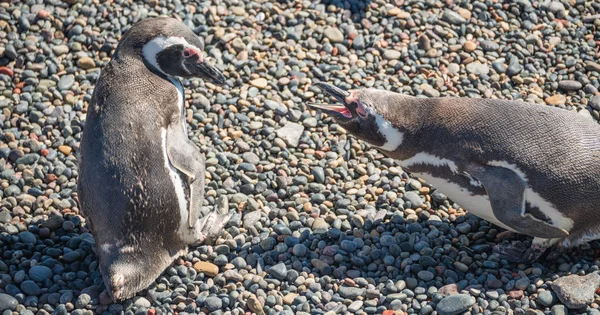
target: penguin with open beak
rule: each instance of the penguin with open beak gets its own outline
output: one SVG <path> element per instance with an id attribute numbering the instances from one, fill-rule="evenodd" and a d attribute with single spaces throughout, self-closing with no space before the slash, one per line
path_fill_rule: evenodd
<path id="1" fill-rule="evenodd" d="M 316 83 L 317 87 L 338 102 L 331 104 L 310 104 L 311 107 L 328 114 L 351 134 L 375 147 L 415 176 L 422 178 L 470 212 L 505 229 L 534 237 L 531 246 L 527 248 L 520 243 L 496 246 L 495 250 L 501 257 L 514 262 L 532 262 L 539 258 L 546 249 L 558 243 L 563 247 L 570 247 L 600 238 L 600 210 L 596 209 L 600 200 L 600 125 L 575 113 L 547 106 L 531 105 L 522 102 L 492 99 L 456 98 L 417 98 L 379 89 L 362 89 L 346 91 L 328 83 Z"/>

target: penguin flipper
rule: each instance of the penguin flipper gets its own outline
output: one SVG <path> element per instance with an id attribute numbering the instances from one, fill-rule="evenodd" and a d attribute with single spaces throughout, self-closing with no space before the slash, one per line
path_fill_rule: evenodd
<path id="1" fill-rule="evenodd" d="M 494 216 L 501 222 L 520 233 L 540 238 L 547 239 L 559 238 L 567 236 L 568 232 L 549 223 L 534 217 L 530 214 L 525 212 L 525 193 L 527 185 L 521 176 L 511 169 L 500 166 L 494 166 L 487 165 L 473 167 L 468 171 L 473 177 L 482 183 L 488 195 Z"/>
<path id="2" fill-rule="evenodd" d="M 193 228 L 200 216 L 204 197 L 205 175 L 205 159 L 200 151 L 189 139 L 181 126 L 176 125 L 172 125 L 167 128 L 166 143 L 167 155 L 172 166 L 187 177 L 190 190 L 188 216 L 188 222 L 189 228 Z"/>

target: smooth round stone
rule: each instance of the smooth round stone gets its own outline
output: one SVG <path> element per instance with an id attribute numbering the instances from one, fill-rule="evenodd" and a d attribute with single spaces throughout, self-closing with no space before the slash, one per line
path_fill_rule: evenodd
<path id="1" fill-rule="evenodd" d="M 52 270 L 46 266 L 42 265 L 38 265 L 31 267 L 28 274 L 31 279 L 32 280 L 36 282 L 42 282 L 51 278 L 53 274 Z"/>
<path id="2" fill-rule="evenodd" d="M 437 312 L 441 315 L 455 315 L 460 314 L 468 310 L 476 301 L 472 296 L 464 294 L 456 294 L 444 298 L 438 303 L 436 308 Z"/>
<path id="3" fill-rule="evenodd" d="M 41 288 L 33 281 L 29 280 L 25 280 L 20 284 L 21 289 L 25 294 L 35 296 L 41 294 Z"/>
<path id="4" fill-rule="evenodd" d="M 293 248 L 293 255 L 299 257 L 303 257 L 307 255 L 308 253 L 308 249 L 305 245 L 301 244 L 295 244 Z"/>
<path id="5" fill-rule="evenodd" d="M 401 55 L 401 52 L 393 49 L 388 49 L 384 51 L 383 56 L 386 59 L 391 60 L 395 60 L 400 59 Z"/>
<path id="6" fill-rule="evenodd" d="M 215 296 L 210 296 L 212 297 L 208 297 L 205 301 L 204 304 L 207 309 L 212 312 L 218 310 L 222 308 L 222 300 L 219 298 Z"/>
<path id="7" fill-rule="evenodd" d="M 72 75 L 68 74 L 61 77 L 57 85 L 57 88 L 62 91 L 69 90 L 71 89 L 75 82 L 75 77 Z"/>
<path id="8" fill-rule="evenodd" d="M 563 80 L 558 83 L 558 88 L 567 91 L 576 91 L 580 90 L 583 86 L 579 81 L 569 80 Z"/>
<path id="9" fill-rule="evenodd" d="M 20 233 L 19 234 L 19 238 L 21 242 L 28 244 L 35 244 L 37 239 L 36 240 L 36 236 L 33 233 L 29 232 L 22 232 Z"/>
<path id="10" fill-rule="evenodd" d="M 418 277 L 423 280 L 425 281 L 429 281 L 434 279 L 434 277 L 435 277 L 433 273 L 429 271 L 423 270 L 418 272 Z"/>
<path id="11" fill-rule="evenodd" d="M 267 270 L 268 273 L 277 279 L 282 280 L 286 279 L 287 273 L 287 268 L 284 263 L 280 263 L 276 265 Z"/>
<path id="12" fill-rule="evenodd" d="M 19 304 L 19 302 L 15 298 L 9 295 L 4 293 L 0 293 L 0 312 L 3 312 L 9 310 L 14 312 Z"/>
<path id="13" fill-rule="evenodd" d="M 547 291 L 542 291 L 538 293 L 538 302 L 542 305 L 547 307 L 551 306 L 554 302 L 554 298 L 551 292 L 546 290 Z"/>

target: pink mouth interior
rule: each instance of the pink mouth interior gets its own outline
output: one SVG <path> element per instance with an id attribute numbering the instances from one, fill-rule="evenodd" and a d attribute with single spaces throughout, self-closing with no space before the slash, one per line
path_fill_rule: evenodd
<path id="1" fill-rule="evenodd" d="M 339 113 L 345 117 L 348 118 L 352 118 L 352 114 L 350 112 L 345 106 L 341 105 L 338 105 L 334 106 L 329 106 L 331 107 L 330 109 Z"/>

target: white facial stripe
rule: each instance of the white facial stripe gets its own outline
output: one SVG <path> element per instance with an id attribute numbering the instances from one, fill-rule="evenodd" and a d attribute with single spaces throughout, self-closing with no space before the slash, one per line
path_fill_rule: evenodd
<path id="1" fill-rule="evenodd" d="M 164 161 L 165 167 L 173 184 L 178 202 L 180 215 L 180 227 L 184 227 L 187 223 L 188 219 L 188 211 L 186 198 L 182 180 L 176 170 L 171 164 L 168 159 L 166 143 L 166 137 L 167 131 L 165 128 L 161 128 L 162 149 L 162 153 Z"/>
<path id="2" fill-rule="evenodd" d="M 439 158 L 431 154 L 424 152 L 420 152 L 408 159 L 403 161 L 399 161 L 400 165 L 404 167 L 408 168 L 413 165 L 423 164 L 430 165 L 438 167 L 442 166 L 446 166 L 454 173 L 458 173 L 458 169 L 457 165 L 453 161 L 443 158 Z"/>
<path id="3" fill-rule="evenodd" d="M 528 184 L 525 193 L 525 199 L 532 207 L 536 207 L 548 217 L 549 217 L 553 225 L 569 231 L 573 228 L 573 220 L 565 216 L 552 204 L 537 193 Z M 512 170 L 516 173 L 527 183 L 528 183 L 527 177 L 525 175 L 516 165 L 503 161 L 490 161 L 487 165 L 502 167 Z"/>
<path id="4" fill-rule="evenodd" d="M 380 114 L 372 110 L 369 112 L 376 117 L 376 122 L 379 128 L 380 132 L 386 140 L 384 144 L 378 147 L 384 150 L 389 151 L 393 151 L 397 149 L 403 142 L 404 134 L 394 127 L 391 122 L 387 120 Z"/>
<path id="5" fill-rule="evenodd" d="M 146 43 L 143 48 L 142 52 L 144 59 L 152 65 L 156 69 L 166 75 L 166 74 L 160 67 L 157 60 L 157 56 L 160 52 L 169 47 L 175 45 L 183 45 L 184 47 L 193 49 L 197 51 L 200 49 L 191 44 L 182 37 L 166 37 L 161 35 Z"/>
<path id="6" fill-rule="evenodd" d="M 177 89 L 178 97 L 178 105 L 179 111 L 181 114 L 183 122 L 182 124 L 183 130 L 186 135 L 188 135 L 188 133 L 185 122 L 185 114 L 186 114 L 184 110 L 184 101 L 185 99 L 183 86 L 179 80 L 175 78 L 168 78 Z"/>

